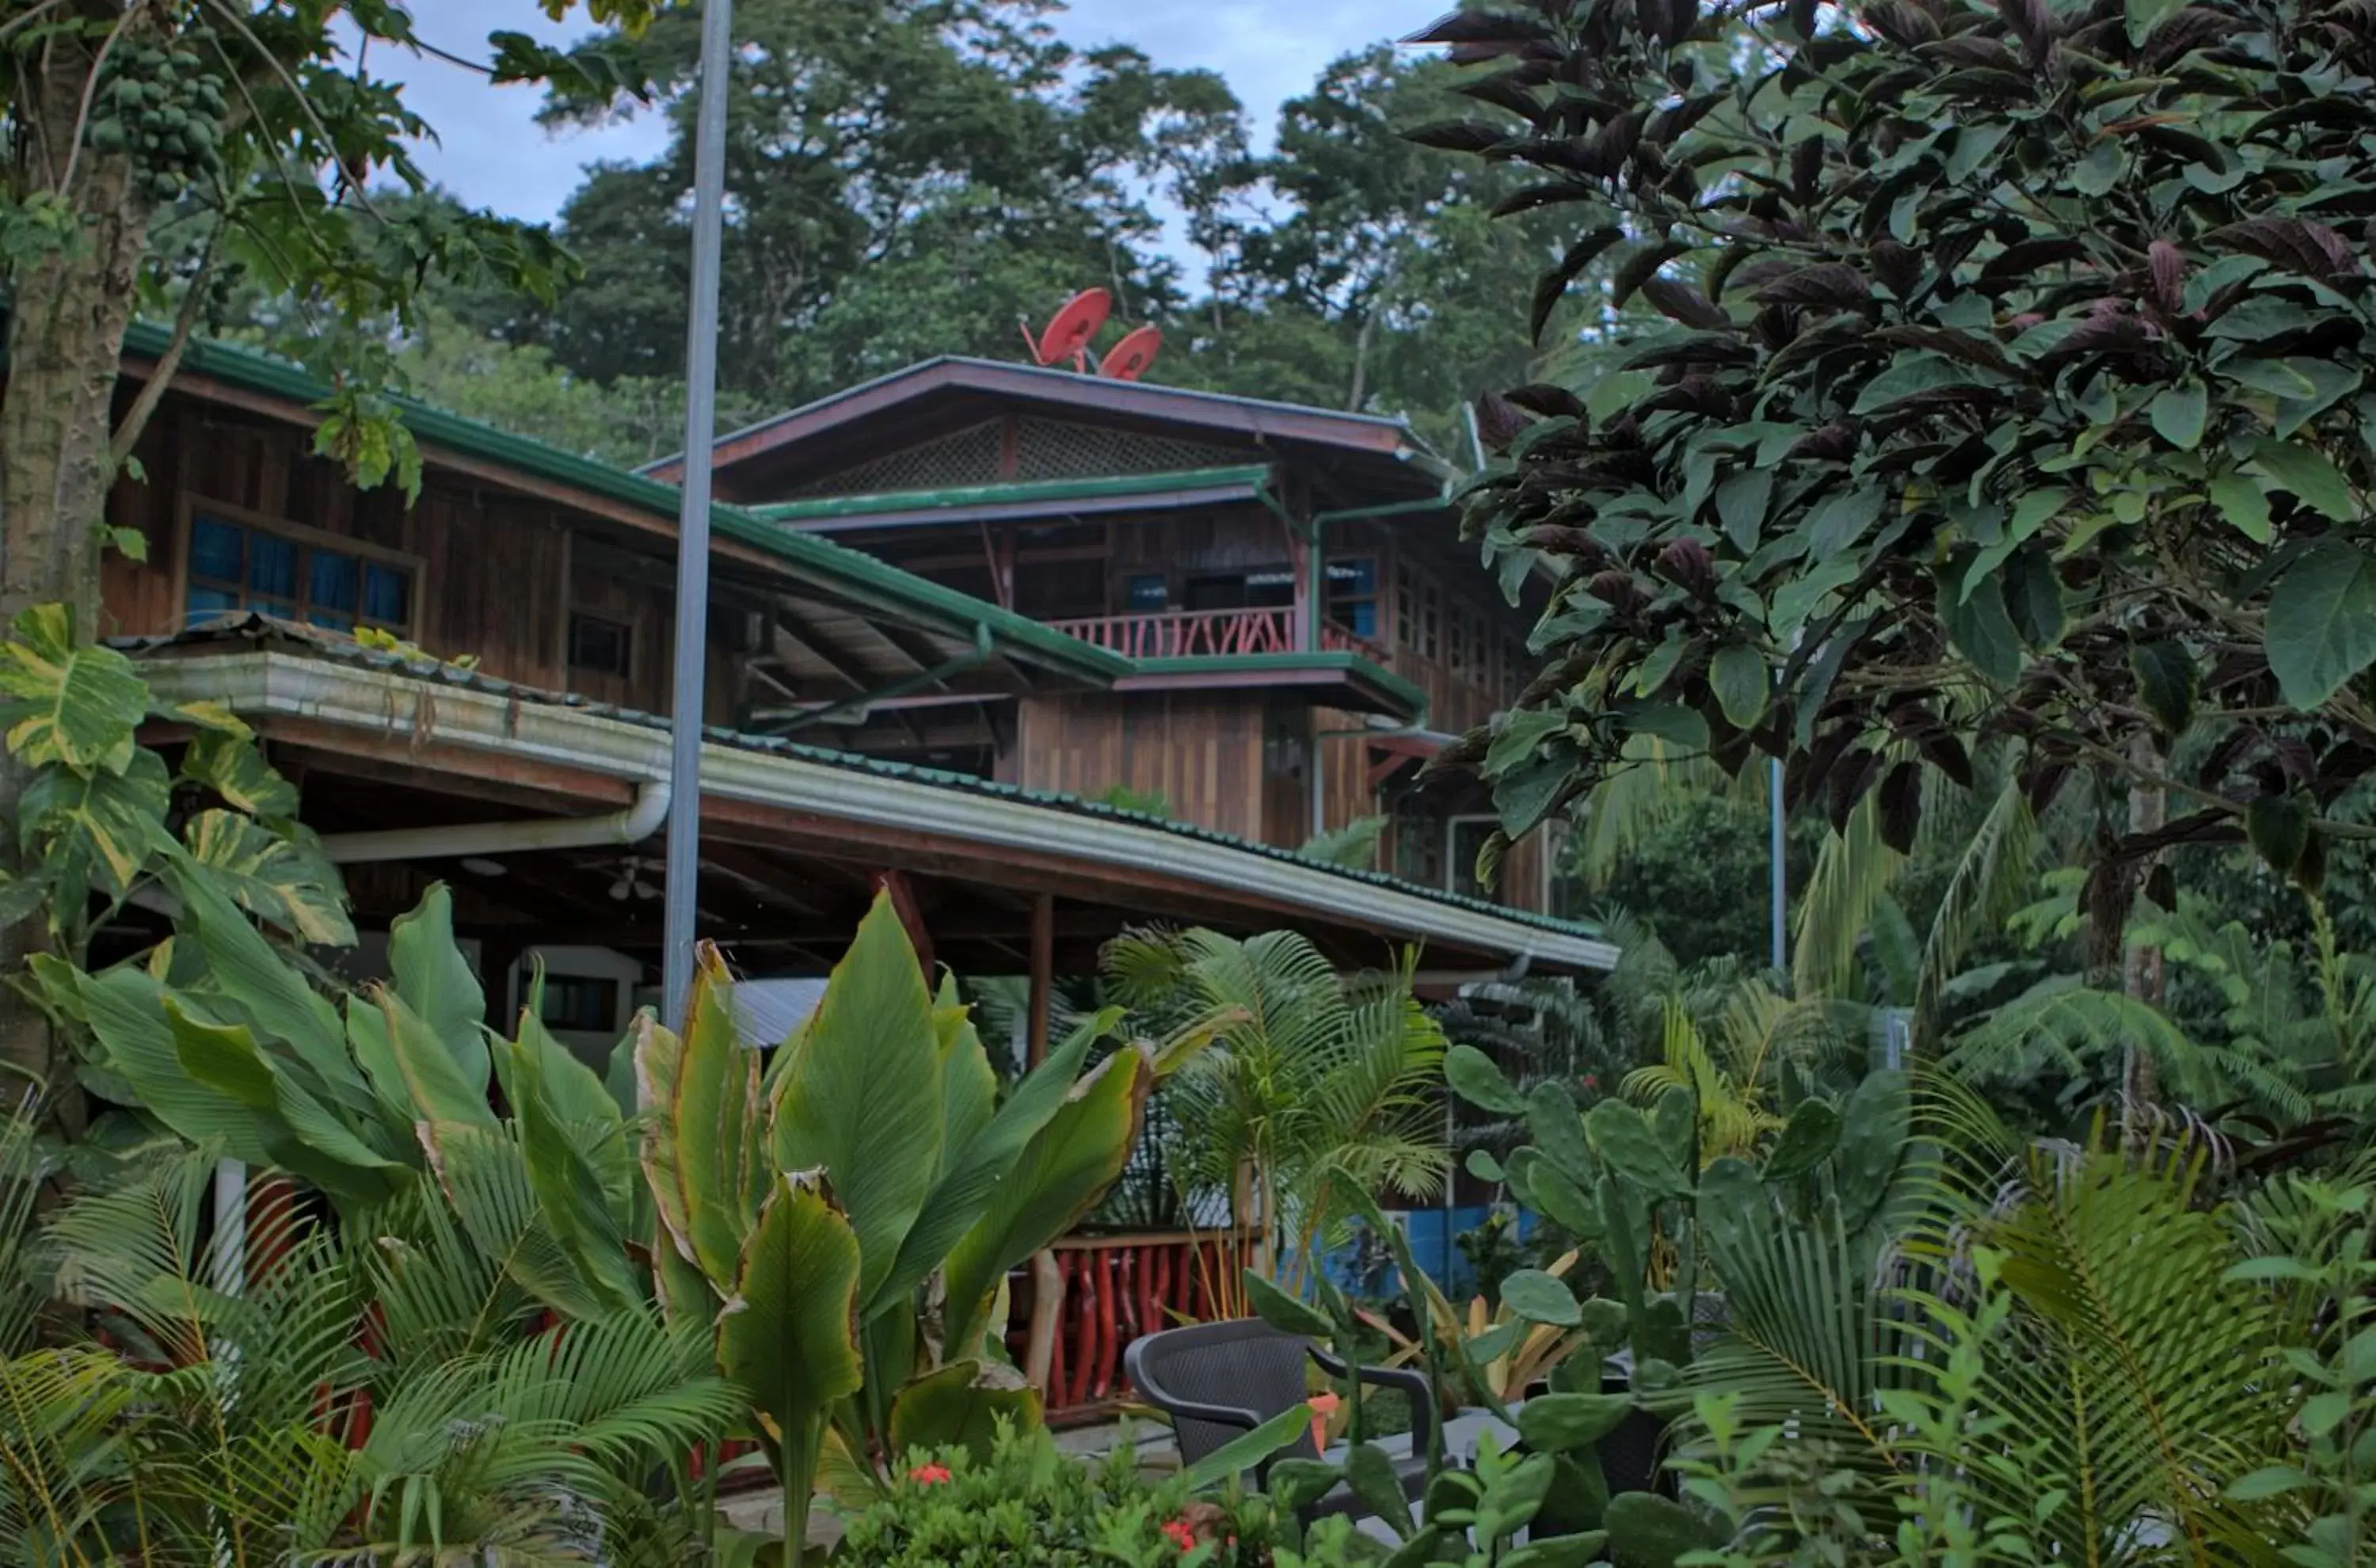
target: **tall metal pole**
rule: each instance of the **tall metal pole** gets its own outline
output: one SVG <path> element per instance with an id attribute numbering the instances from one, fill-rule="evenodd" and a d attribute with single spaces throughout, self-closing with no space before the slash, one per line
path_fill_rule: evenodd
<path id="1" fill-rule="evenodd" d="M 671 719 L 671 799 L 666 838 L 663 981 L 664 1016 L 671 1028 L 680 1025 L 691 986 L 699 862 L 699 761 L 705 694 L 712 462 L 728 86 L 731 47 L 731 0 L 705 0 L 692 253 L 692 293 L 686 359 L 686 411 L 677 586 Z"/>
<path id="2" fill-rule="evenodd" d="M 1769 773 L 1771 945 L 1771 964 L 1776 971 L 1788 971 L 1786 836 L 1783 793 L 1783 766 L 1779 758 L 1771 761 Z"/>

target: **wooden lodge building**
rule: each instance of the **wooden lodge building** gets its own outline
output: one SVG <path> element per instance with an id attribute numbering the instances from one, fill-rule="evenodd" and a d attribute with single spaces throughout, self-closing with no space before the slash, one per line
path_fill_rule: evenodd
<path id="1" fill-rule="evenodd" d="M 719 444 L 700 814 L 699 927 L 743 974 L 746 1033 L 773 1044 L 841 950 L 875 890 L 888 885 L 926 956 L 968 976 L 1030 976 L 1027 1055 L 1044 1048 L 1052 976 L 1090 971 L 1099 944 L 1132 924 L 1194 921 L 1241 932 L 1292 925 L 1348 967 L 1420 944 L 1422 982 L 1607 968 L 1616 955 L 1591 929 L 1549 914 L 1546 851 L 1521 845 L 1493 891 L 1467 875 L 1489 819 L 1480 795 L 1413 782 L 1420 759 L 1503 704 L 1523 676 L 1525 624 L 1456 540 L 1441 467 L 1395 422 L 985 362 L 939 359 L 793 411 Z M 219 699 L 252 724 L 346 879 L 362 945 L 344 959 L 357 979 L 380 969 L 387 924 L 436 879 L 452 885 L 457 932 L 486 981 L 492 1023 L 508 1023 L 529 954 L 546 962 L 545 1018 L 562 1040 L 600 1055 L 657 987 L 668 767 L 677 493 L 668 465 L 633 475 L 414 404 L 403 409 L 424 461 L 421 493 L 357 489 L 311 445 L 325 388 L 280 361 L 203 341 L 193 346 L 109 503 L 109 521 L 145 537 L 146 553 L 106 558 L 100 633 L 136 654 L 160 700 Z M 1055 1410 L 1086 1411 L 1116 1395 L 1120 1346 L 1191 1301 L 1190 1236 L 1071 1236 L 1033 1265 L 1014 1343 Z M 1387 815 L 1384 871 L 1352 870 L 1297 853 L 1310 837 L 1375 812 Z M 134 328 L 120 396 L 127 403 L 166 347 L 163 332 Z M 1118 787 L 1158 813 L 1099 802 Z"/>
<path id="2" fill-rule="evenodd" d="M 1590 929 L 1547 914 L 1546 855 L 1522 844 L 1493 891 L 1467 873 L 1489 820 L 1480 796 L 1411 786 L 1420 758 L 1502 703 L 1522 671 L 1525 612 L 1503 604 L 1438 498 L 1445 473 L 1398 422 L 991 362 L 933 360 L 722 439 L 714 514 L 700 925 L 752 976 L 820 975 L 886 877 L 935 958 L 968 974 L 1086 973 L 1100 943 L 1131 923 L 1191 921 L 1240 931 L 1294 924 L 1348 965 L 1418 942 L 1431 978 L 1604 968 L 1613 956 Z M 425 464 L 417 504 L 392 485 L 361 492 L 310 447 L 322 388 L 288 364 L 222 344 L 195 344 L 111 501 L 111 521 L 146 535 L 147 559 L 107 558 L 101 633 L 140 651 L 160 695 L 222 698 L 257 728 L 348 879 L 359 931 L 380 931 L 434 878 L 456 888 L 457 926 L 490 971 L 541 951 L 558 980 L 547 1002 L 592 1042 L 616 1030 L 658 969 L 676 497 L 668 463 L 635 476 L 418 405 L 404 410 Z M 1376 811 L 1389 815 L 1384 872 L 1349 871 L 1294 853 L 1311 836 Z M 145 327 L 126 342 L 126 398 L 164 345 Z M 431 657 L 410 658 L 358 645 L 358 627 L 390 633 Z M 1160 813 L 1099 803 L 1118 787 Z"/>

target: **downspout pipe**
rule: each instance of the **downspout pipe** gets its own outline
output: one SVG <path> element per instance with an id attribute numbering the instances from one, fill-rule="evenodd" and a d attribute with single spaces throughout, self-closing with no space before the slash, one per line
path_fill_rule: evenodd
<path id="1" fill-rule="evenodd" d="M 512 852 L 637 844 L 659 829 L 668 815 L 673 791 L 666 779 L 649 779 L 639 785 L 634 802 L 624 809 L 601 815 L 540 818 L 331 835 L 321 837 L 320 847 L 332 861 L 342 864 L 496 855 Z"/>

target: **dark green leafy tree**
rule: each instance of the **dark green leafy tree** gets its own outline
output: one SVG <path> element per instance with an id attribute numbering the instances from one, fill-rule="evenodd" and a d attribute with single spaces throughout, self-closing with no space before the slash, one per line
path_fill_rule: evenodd
<path id="1" fill-rule="evenodd" d="M 1115 291 L 1119 315 L 1140 319 L 1178 298 L 1178 282 L 1154 252 L 1158 228 L 1145 194 L 1208 174 L 1241 151 L 1238 104 L 1216 77 L 1160 70 L 1127 47 L 1078 52 L 1054 38 L 1043 0 L 748 0 L 735 11 L 741 49 L 731 85 L 727 179 L 736 196 L 723 255 L 722 386 L 781 406 L 936 351 L 1019 355 L 1018 320 L 1040 321 L 1072 291 L 1098 284 Z M 588 274 L 541 327 L 568 369 L 597 379 L 678 374 L 683 350 L 687 229 L 681 196 L 690 185 L 700 7 L 665 12 L 637 44 L 636 59 L 662 84 L 675 137 L 652 163 L 600 167 L 564 209 L 564 231 Z M 559 92 L 547 112 L 556 122 L 601 113 L 574 92 Z"/>
<path id="2" fill-rule="evenodd" d="M 1561 227 L 1556 220 L 1493 220 L 1496 208 L 1527 183 L 1512 172 L 1409 141 L 1406 133 L 1463 109 L 1460 73 L 1442 61 L 1403 55 L 1384 43 L 1334 60 L 1308 92 L 1281 106 L 1275 151 L 1243 165 L 1210 210 L 1192 213 L 1191 235 L 1214 256 L 1211 293 L 1175 325 L 1186 355 L 1162 368 L 1166 378 L 1324 406 L 1407 414 L 1446 451 L 1467 449 L 1461 406 L 1482 391 L 1530 378 L 1538 350 L 1506 303 L 1561 254 Z"/>
<path id="3" fill-rule="evenodd" d="M 2317 885 L 2334 845 L 2369 833 L 2329 805 L 2376 762 L 2376 556 L 2369 552 L 2372 350 L 2366 310 L 2373 36 L 2351 5 L 2149 0 L 1885 0 L 1836 14 L 1815 6 L 1562 2 L 1523 16 L 1459 13 L 1429 35 L 1491 70 L 1470 88 L 1508 117 L 1435 125 L 1420 139 L 1527 168 L 1535 208 L 1564 215 L 1573 244 L 1544 284 L 1610 257 L 1639 396 L 1595 418 L 1566 386 L 1530 386 L 1484 410 L 1503 463 L 1476 487 L 1472 521 L 1496 552 L 1548 552 L 1568 577 L 1539 634 L 1548 665 L 1497 735 L 1471 738 L 1515 834 L 1596 784 L 1642 735 L 1707 754 L 1729 770 L 1779 755 L 1792 803 L 1820 802 L 1837 827 L 1870 800 L 1884 844 L 1912 845 L 1928 771 L 1964 781 L 1978 740 L 2009 738 L 2033 809 L 2074 783 L 2096 825 L 2085 907 L 2111 942 L 2156 855 L 2172 845 L 2250 841 L 2277 871 Z"/>

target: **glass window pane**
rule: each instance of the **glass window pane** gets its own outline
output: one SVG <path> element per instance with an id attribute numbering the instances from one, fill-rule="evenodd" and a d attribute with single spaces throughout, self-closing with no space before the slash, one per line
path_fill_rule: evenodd
<path id="1" fill-rule="evenodd" d="M 249 600 L 249 607 L 258 613 L 285 620 L 295 620 L 297 615 L 297 606 L 293 600 L 257 598 Z"/>
<path id="2" fill-rule="evenodd" d="M 316 609 L 308 612 L 307 621 L 316 626 L 345 631 L 353 629 L 353 618 L 349 615 Z"/>
<path id="3" fill-rule="evenodd" d="M 350 612 L 357 607 L 357 563 L 353 557 L 317 548 L 310 553 L 308 601 L 315 609 Z"/>
<path id="4" fill-rule="evenodd" d="M 202 516 L 193 518 L 188 573 L 193 576 L 236 583 L 241 581 L 244 530 L 213 518 Z"/>
<path id="5" fill-rule="evenodd" d="M 1351 631 L 1360 636 L 1372 639 L 1376 636 L 1377 608 L 1375 600 L 1362 600 L 1347 606 L 1340 613 Z"/>
<path id="6" fill-rule="evenodd" d="M 410 623 L 410 578 L 407 573 L 392 566 L 365 563 L 362 569 L 363 590 L 362 611 L 364 618 L 375 623 L 401 626 Z"/>
<path id="7" fill-rule="evenodd" d="M 298 547 L 292 542 L 259 533 L 250 536 L 248 585 L 258 593 L 292 599 L 297 591 L 297 567 Z"/>
<path id="8" fill-rule="evenodd" d="M 1166 578 L 1160 574 L 1133 576 L 1127 581 L 1127 608 L 1136 611 L 1162 610 L 1168 601 L 1168 587 Z"/>
<path id="9" fill-rule="evenodd" d="M 238 595 L 221 589 L 193 586 L 188 589 L 185 600 L 185 618 L 190 624 L 199 624 L 239 609 Z"/>

